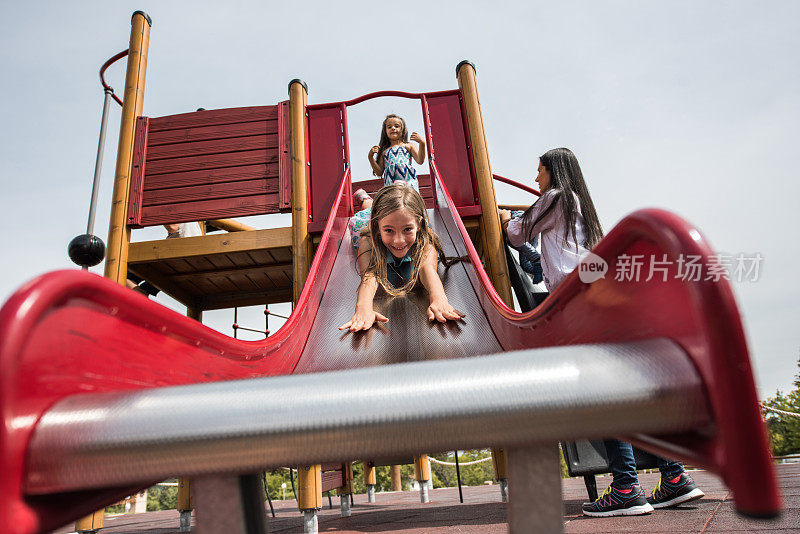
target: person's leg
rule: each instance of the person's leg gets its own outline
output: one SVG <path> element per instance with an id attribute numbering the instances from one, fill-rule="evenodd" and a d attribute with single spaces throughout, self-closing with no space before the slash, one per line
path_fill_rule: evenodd
<path id="1" fill-rule="evenodd" d="M 638 484 L 638 478 L 632 446 L 628 443 L 613 439 L 604 441 L 608 457 L 609 466 L 613 477 L 613 485 L 619 489 L 626 489 L 630 487 L 634 484 Z"/>
<path id="2" fill-rule="evenodd" d="M 616 440 L 605 440 L 605 444 L 613 480 L 601 497 L 592 503 L 585 503 L 582 508 L 584 516 L 603 517 L 629 515 L 640 515 L 653 512 L 653 507 L 648 502 L 638 482 L 635 461 L 632 448 L 630 444 Z"/>
<path id="3" fill-rule="evenodd" d="M 674 461 L 659 457 L 658 461 L 661 477 L 651 495 L 647 500 L 654 508 L 665 508 L 702 498 L 705 494 L 696 485 L 690 475 L 686 473 L 682 464 Z"/>

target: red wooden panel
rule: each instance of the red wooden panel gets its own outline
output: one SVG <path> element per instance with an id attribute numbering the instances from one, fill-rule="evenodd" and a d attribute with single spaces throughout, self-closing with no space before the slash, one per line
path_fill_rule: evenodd
<path id="1" fill-rule="evenodd" d="M 200 141 L 193 141 L 154 146 L 148 146 L 147 155 L 148 163 L 159 160 L 192 156 L 237 152 L 260 149 L 277 148 L 277 134 L 261 135 Z"/>
<path id="2" fill-rule="evenodd" d="M 146 192 L 143 196 L 142 204 L 145 209 L 151 206 L 194 201 L 198 199 L 211 200 L 216 199 L 258 195 L 278 192 L 277 179 L 260 179 L 241 182 L 228 182 L 219 184 L 203 185 L 197 185 L 185 187 L 155 190 Z"/>
<path id="3" fill-rule="evenodd" d="M 271 163 L 277 163 L 277 149 L 268 150 L 256 150 L 213 155 L 195 156 L 166 160 L 153 161 L 148 163 L 147 174 L 148 180 L 151 175 L 157 174 L 182 172 L 225 167 L 236 167 L 244 165 Z"/>
<path id="4" fill-rule="evenodd" d="M 343 121 L 340 109 L 336 107 L 319 109 L 308 109 L 308 134 L 309 138 L 308 155 L 311 164 L 309 169 L 310 211 L 310 223 L 319 223 L 323 225 L 332 205 L 345 170 L 345 163 L 343 133 Z"/>
<path id="5" fill-rule="evenodd" d="M 128 224 L 138 224 L 141 217 L 142 195 L 145 179 L 145 167 L 147 146 L 148 128 L 148 117 L 138 117 L 136 121 L 134 141 L 134 146 L 128 202 Z"/>
<path id="6" fill-rule="evenodd" d="M 338 470 L 324 471 L 322 473 L 322 492 L 328 491 L 342 487 L 347 482 L 340 464 Z"/>
<path id="7" fill-rule="evenodd" d="M 277 106 L 259 106 L 255 107 L 248 107 L 210 110 L 173 115 L 151 119 L 150 128 L 151 132 L 175 129 L 228 124 L 242 122 L 265 120 L 275 120 L 277 116 Z"/>
<path id="8" fill-rule="evenodd" d="M 152 147 L 158 145 L 181 142 L 220 139 L 253 135 L 275 134 L 278 130 L 278 122 L 274 119 L 273 120 L 259 121 L 210 126 L 150 132 L 148 146 Z"/>
<path id="9" fill-rule="evenodd" d="M 145 226 L 151 226 L 161 224 L 223 218 L 240 217 L 277 212 L 278 193 L 271 194 L 183 203 L 179 204 L 152 206 L 143 210 L 140 225 Z"/>
<path id="10" fill-rule="evenodd" d="M 279 206 L 281 210 L 291 210 L 291 169 L 290 136 L 289 101 L 284 101 L 279 103 L 278 108 L 278 119 L 277 124 L 279 169 L 278 173 L 279 179 Z"/>
<path id="11" fill-rule="evenodd" d="M 464 123 L 461 109 L 460 94 L 433 95 L 426 96 L 431 126 L 431 132 L 435 153 L 435 160 L 446 186 L 457 206 L 471 206 L 478 203 L 467 147 L 466 125 Z"/>
<path id="12" fill-rule="evenodd" d="M 199 184 L 212 184 L 233 181 L 241 181 L 266 178 L 278 178 L 278 166 L 276 162 L 271 164 L 250 165 L 183 172 L 179 173 L 148 175 L 144 189 L 146 191 L 175 187 L 188 186 Z"/>

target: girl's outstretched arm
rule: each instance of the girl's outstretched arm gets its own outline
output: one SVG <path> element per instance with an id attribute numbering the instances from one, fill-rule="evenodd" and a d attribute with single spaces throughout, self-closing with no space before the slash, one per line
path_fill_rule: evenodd
<path id="1" fill-rule="evenodd" d="M 380 148 L 377 144 L 370 149 L 368 153 L 368 158 L 374 174 L 381 177 L 384 171 L 384 166 L 383 155 L 379 153 Z M 377 160 L 375 159 L 377 154 Z"/>
<path id="2" fill-rule="evenodd" d="M 369 259 L 371 250 L 371 244 L 367 235 L 362 235 L 359 245 L 357 260 L 362 279 L 357 291 L 357 301 L 354 314 L 350 320 L 339 327 L 339 331 L 348 329 L 352 332 L 370 329 L 376 320 L 382 323 L 388 322 L 388 318 L 373 310 L 373 300 L 378 288 L 378 282 L 374 275 L 366 275 L 366 270 L 369 263 Z"/>
<path id="3" fill-rule="evenodd" d="M 445 294 L 443 286 L 437 271 L 438 257 L 435 247 L 429 245 L 424 259 L 421 266 L 420 279 L 429 293 L 430 299 L 430 304 L 427 310 L 428 317 L 430 321 L 436 320 L 440 322 L 445 322 L 448 320 L 458 320 L 466 316 L 454 308 L 449 302 Z"/>
<path id="4" fill-rule="evenodd" d="M 409 151 L 416 162 L 420 165 L 424 163 L 426 152 L 426 147 L 424 139 L 416 132 L 413 132 L 410 137 L 410 140 L 419 143 L 419 148 L 415 147 L 412 143 L 409 143 Z"/>

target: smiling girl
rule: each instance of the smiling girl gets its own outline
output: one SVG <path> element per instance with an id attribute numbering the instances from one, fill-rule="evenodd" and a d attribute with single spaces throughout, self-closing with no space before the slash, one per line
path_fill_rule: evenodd
<path id="1" fill-rule="evenodd" d="M 353 317 L 338 329 L 354 331 L 367 330 L 377 321 L 384 323 L 389 319 L 373 309 L 373 300 L 379 286 L 392 296 L 402 296 L 412 290 L 419 280 L 428 291 L 430 300 L 427 312 L 430 321 L 458 320 L 464 316 L 449 303 L 437 271 L 438 260 L 447 263 L 437 236 L 430 228 L 423 199 L 416 190 L 402 183 L 396 183 L 380 189 L 373 203 L 368 228 L 363 231 L 359 239 L 357 262 L 362 279 L 358 289 L 356 306 Z"/>

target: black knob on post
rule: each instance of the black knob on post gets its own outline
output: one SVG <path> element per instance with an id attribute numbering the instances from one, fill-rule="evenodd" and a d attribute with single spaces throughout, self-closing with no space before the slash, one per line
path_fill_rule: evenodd
<path id="1" fill-rule="evenodd" d="M 87 268 L 98 264 L 104 259 L 105 253 L 105 244 L 99 237 L 89 234 L 83 234 L 77 236 L 69 242 L 68 251 L 70 259 L 76 264 L 83 268 Z"/>

